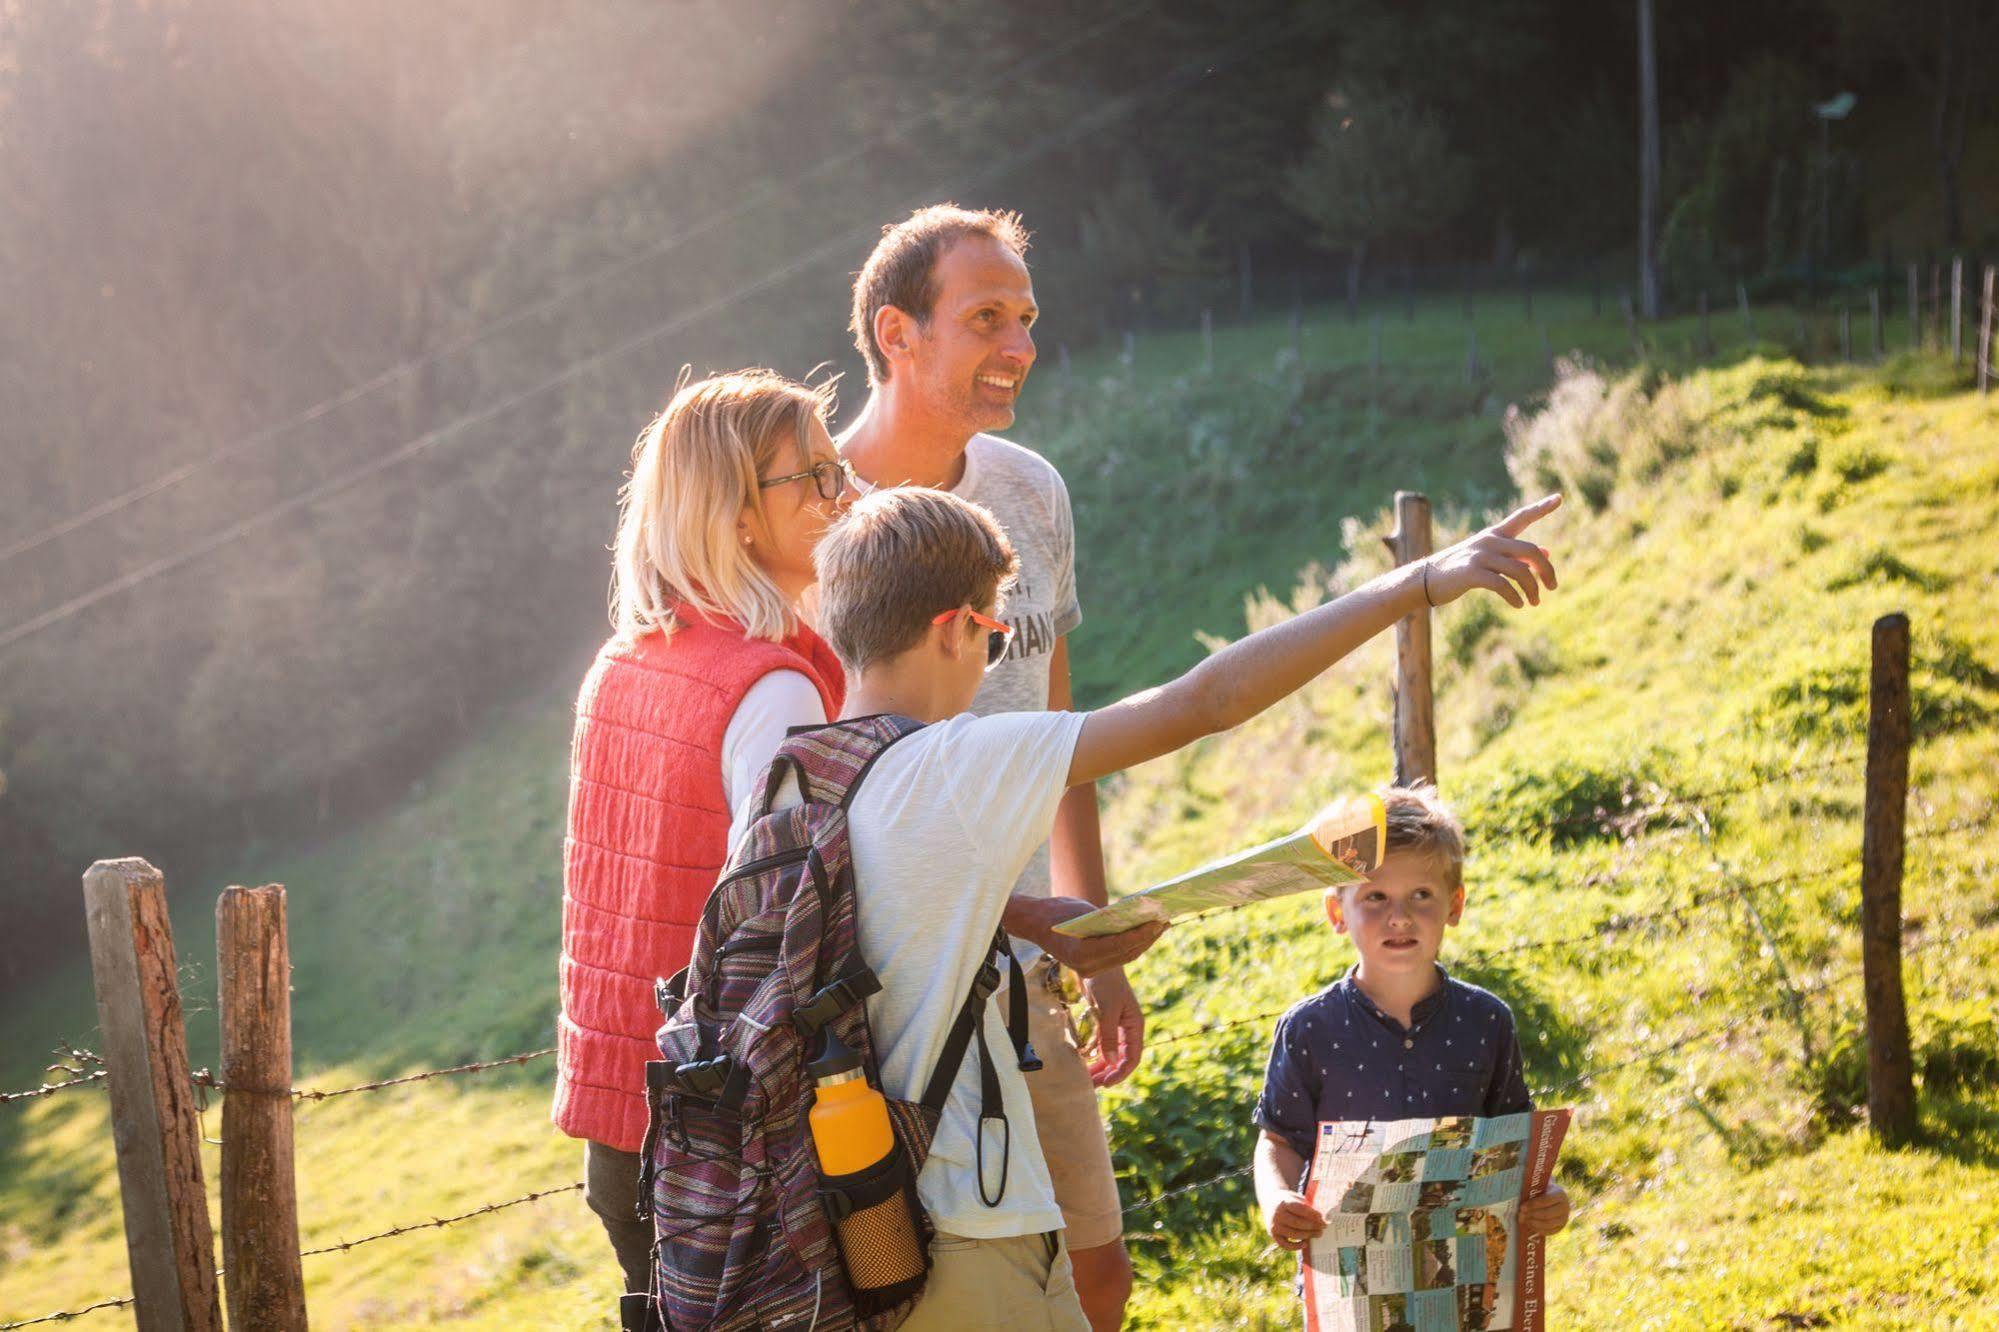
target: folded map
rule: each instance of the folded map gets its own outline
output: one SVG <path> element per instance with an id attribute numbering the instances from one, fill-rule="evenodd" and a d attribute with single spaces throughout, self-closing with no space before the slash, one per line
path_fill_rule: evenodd
<path id="1" fill-rule="evenodd" d="M 1378 796 L 1367 794 L 1340 799 L 1327 806 L 1293 834 L 1235 854 L 1120 899 L 1099 910 L 1067 920 L 1056 926 L 1056 931 L 1080 938 L 1118 934 L 1150 921 L 1172 921 L 1191 915 L 1359 880 L 1380 864 L 1386 839 L 1386 808 Z"/>

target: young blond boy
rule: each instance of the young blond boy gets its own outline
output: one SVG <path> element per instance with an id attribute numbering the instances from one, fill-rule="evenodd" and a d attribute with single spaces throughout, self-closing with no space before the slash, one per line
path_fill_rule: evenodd
<path id="1" fill-rule="evenodd" d="M 1065 791 L 1247 721 L 1404 616 L 1484 587 L 1520 607 L 1556 582 L 1548 552 L 1518 534 L 1560 502 L 1552 496 L 1420 564 L 1404 566 L 1337 600 L 1226 647 L 1178 679 L 1090 713 L 1037 711 L 976 717 L 966 713 L 991 663 L 1004 659 L 1008 629 L 994 618 L 1018 564 L 1003 532 L 984 509 L 942 492 L 907 487 L 868 495 L 829 531 L 816 551 L 820 629 L 849 673 L 844 717 L 894 713 L 931 723 L 881 753 L 848 811 L 861 950 L 883 986 L 867 1003 L 886 1095 L 917 1097 L 998 925 L 1035 943 L 1051 938 L 1053 924 L 1093 908 L 1074 899 L 1010 895 L 1024 864 L 1047 838 Z M 1024 1075 L 1009 1058 L 963 1063 L 917 1185 L 935 1229 L 930 1282 L 905 1328 L 910 1332 L 1025 1328 L 1086 1332 Z M 979 1119 L 981 1067 L 997 1080 L 1006 1129 Z M 997 994 L 985 1014 L 988 1048 L 1009 1048 Z"/>
<path id="2" fill-rule="evenodd" d="M 1465 904 L 1462 827 L 1430 786 L 1385 791 L 1387 838 L 1381 867 L 1363 881 L 1326 890 L 1324 906 L 1332 928 L 1353 938 L 1360 960 L 1340 980 L 1290 1009 L 1279 1022 L 1255 1119 L 1261 1131 L 1255 1155 L 1255 1179 L 1266 1230 L 1277 1245 L 1296 1251 L 1325 1229 L 1325 1217 L 1301 1193 L 1316 1126 L 1320 1122 L 1514 1114 L 1532 1109 L 1511 1010 L 1492 993 L 1450 977 L 1437 961 L 1445 930 L 1460 923 Z M 1520 1206 L 1519 1223 L 1530 1233 L 1550 1234 L 1566 1226 L 1570 1209 L 1566 1192 L 1556 1184 Z"/>

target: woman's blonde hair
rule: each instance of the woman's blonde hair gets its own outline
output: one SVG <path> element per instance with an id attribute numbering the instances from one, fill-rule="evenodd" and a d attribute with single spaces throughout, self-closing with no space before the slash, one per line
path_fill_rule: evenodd
<path id="1" fill-rule="evenodd" d="M 634 638 L 657 629 L 674 630 L 676 607 L 684 605 L 706 617 L 735 619 L 750 637 L 779 641 L 796 631 L 796 616 L 780 590 L 737 537 L 738 516 L 748 507 L 759 527 L 766 524 L 760 476 L 809 460 L 812 423 L 824 424 L 833 404 L 833 381 L 809 387 L 766 369 L 748 369 L 687 384 L 685 370 L 672 400 L 639 436 L 633 450 L 631 475 L 622 490 L 610 599 L 611 619 L 619 637 Z"/>

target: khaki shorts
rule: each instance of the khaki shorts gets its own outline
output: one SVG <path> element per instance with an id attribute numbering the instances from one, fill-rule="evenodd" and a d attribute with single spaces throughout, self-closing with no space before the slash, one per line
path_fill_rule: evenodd
<path id="1" fill-rule="evenodd" d="M 1090 1327 L 1079 1301 L 1067 1252 L 1059 1232 L 979 1240 L 938 1233 L 931 1243 L 932 1269 L 923 1293 L 903 1327 L 903 1332 L 1089 1332 Z"/>
<path id="2" fill-rule="evenodd" d="M 1067 1246 L 1073 1250 L 1091 1249 L 1118 1241 L 1123 1231 L 1120 1201 L 1107 1138 L 1087 1064 L 1079 1050 L 1067 1003 L 1050 986 L 1058 971 L 1044 955 L 1027 972 L 1029 1035 L 1045 1067 L 1027 1076 L 1040 1142 L 1056 1197 L 1064 1217 Z"/>

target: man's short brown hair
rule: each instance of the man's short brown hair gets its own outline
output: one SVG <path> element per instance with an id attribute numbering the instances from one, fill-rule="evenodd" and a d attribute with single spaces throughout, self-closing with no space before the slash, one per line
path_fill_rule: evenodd
<path id="1" fill-rule="evenodd" d="M 876 312 L 891 305 L 927 326 L 938 296 L 935 267 L 952 243 L 970 234 L 990 237 L 1024 260 L 1030 237 L 1018 213 L 1009 211 L 969 210 L 948 202 L 919 209 L 904 221 L 884 226 L 882 238 L 855 278 L 850 326 L 857 346 L 866 364 L 871 387 L 889 379 L 889 368 L 873 332 Z"/>
<path id="2" fill-rule="evenodd" d="M 819 584 L 819 628 L 851 676 L 916 646 L 937 614 L 962 606 L 993 607 L 1017 575 L 1019 560 L 999 525 L 985 508 L 942 491 L 913 487 L 878 491 L 860 500 L 824 535 L 813 556 Z"/>
<path id="3" fill-rule="evenodd" d="M 1434 785 L 1394 786 L 1380 792 L 1386 809 L 1386 854 L 1404 853 L 1425 856 L 1439 869 L 1449 888 L 1461 887 L 1465 849 L 1463 829 L 1459 819 L 1442 800 Z"/>

